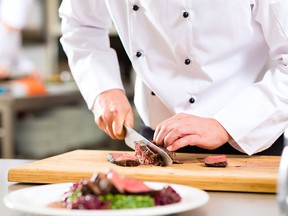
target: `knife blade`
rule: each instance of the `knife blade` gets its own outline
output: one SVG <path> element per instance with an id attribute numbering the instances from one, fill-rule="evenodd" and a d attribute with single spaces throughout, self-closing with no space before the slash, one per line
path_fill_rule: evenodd
<path id="1" fill-rule="evenodd" d="M 125 139 L 124 139 L 127 146 L 128 146 L 134 150 L 135 150 L 135 141 L 139 141 L 143 143 L 156 152 L 160 154 L 162 158 L 164 163 L 168 166 L 172 164 L 173 162 L 173 161 L 167 153 L 162 149 L 148 140 L 136 131 L 133 129 L 125 125 L 124 124 L 125 134 Z"/>

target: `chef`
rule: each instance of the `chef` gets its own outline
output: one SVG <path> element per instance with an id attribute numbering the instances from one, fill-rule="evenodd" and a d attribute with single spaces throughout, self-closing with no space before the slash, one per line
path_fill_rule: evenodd
<path id="1" fill-rule="evenodd" d="M 33 0 L 0 0 L 0 56 L 0 79 L 12 75 L 20 75 L 24 72 L 25 74 L 30 73 L 34 69 L 34 65 L 31 61 L 27 59 L 21 54 L 22 50 L 22 43 L 21 32 L 26 24 L 28 15 L 32 5 Z"/>
<path id="2" fill-rule="evenodd" d="M 284 143 L 273 143 L 283 134 L 288 122 L 288 0 L 236 0 L 232 1 L 220 0 L 168 0 L 164 1 L 150 0 L 88 0 L 84 1 L 74 0 L 63 0 L 59 10 L 62 21 L 62 35 L 61 42 L 68 58 L 73 75 L 88 106 L 93 111 L 96 124 L 113 139 L 123 139 L 123 124 L 133 127 L 133 113 L 121 81 L 119 66 L 115 51 L 109 45 L 109 30 L 113 23 L 131 61 L 136 74 L 134 103 L 144 125 L 143 130 L 148 138 L 172 151 L 187 149 L 191 152 L 201 150 L 211 152 L 255 154 L 261 152 L 277 155 L 281 153 Z M 266 66 L 270 58 L 273 64 Z"/>

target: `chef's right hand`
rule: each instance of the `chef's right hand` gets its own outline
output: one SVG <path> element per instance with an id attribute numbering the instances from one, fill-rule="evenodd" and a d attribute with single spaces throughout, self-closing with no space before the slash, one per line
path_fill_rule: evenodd
<path id="1" fill-rule="evenodd" d="M 125 133 L 124 128 L 124 124 L 133 128 L 134 122 L 133 112 L 130 104 L 126 96 L 124 91 L 120 89 L 113 89 L 104 92 L 97 96 L 94 105 L 93 110 L 95 121 L 99 128 L 107 134 L 113 139 L 124 139 Z"/>

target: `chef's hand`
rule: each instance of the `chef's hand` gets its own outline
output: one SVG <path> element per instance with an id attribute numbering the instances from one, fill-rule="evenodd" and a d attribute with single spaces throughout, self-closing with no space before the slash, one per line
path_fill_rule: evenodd
<path id="1" fill-rule="evenodd" d="M 180 113 L 164 121 L 157 126 L 154 134 L 153 141 L 158 145 L 166 147 L 169 151 L 174 151 L 188 145 L 192 146 L 196 146 L 210 150 L 215 149 L 219 147 L 224 144 L 232 138 L 219 122 L 214 119 L 210 118 L 205 118 L 187 114 Z"/>
<path id="2" fill-rule="evenodd" d="M 93 110 L 95 121 L 99 128 L 109 135 L 113 139 L 124 139 L 125 133 L 123 127 L 124 124 L 133 128 L 134 122 L 133 116 L 133 112 L 130 104 L 126 96 L 124 91 L 119 89 L 113 89 L 104 92 L 99 95 L 96 99 L 94 105 Z"/>

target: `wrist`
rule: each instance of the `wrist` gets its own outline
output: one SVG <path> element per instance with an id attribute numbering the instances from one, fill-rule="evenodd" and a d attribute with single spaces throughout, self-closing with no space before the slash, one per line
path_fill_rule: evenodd
<path id="1" fill-rule="evenodd" d="M 227 143 L 229 141 L 233 139 L 232 137 L 228 132 L 219 121 L 215 120 L 217 123 L 219 127 L 222 132 L 221 134 L 222 134 L 223 143 Z"/>

